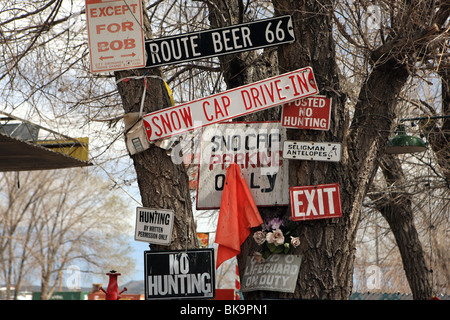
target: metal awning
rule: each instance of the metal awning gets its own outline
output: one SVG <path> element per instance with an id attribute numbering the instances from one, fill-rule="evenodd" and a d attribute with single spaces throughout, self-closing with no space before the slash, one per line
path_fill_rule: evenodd
<path id="1" fill-rule="evenodd" d="M 0 112 L 8 117 L 0 117 L 0 172 L 17 171 L 46 170 L 88 166 L 93 165 L 87 160 L 88 150 L 87 138 L 74 139 L 57 133 L 53 131 L 2 112 Z M 44 139 L 39 139 L 39 133 L 43 133 Z"/>

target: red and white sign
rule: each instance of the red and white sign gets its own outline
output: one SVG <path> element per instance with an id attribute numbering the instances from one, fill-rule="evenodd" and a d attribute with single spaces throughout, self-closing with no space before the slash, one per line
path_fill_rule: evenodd
<path id="1" fill-rule="evenodd" d="M 319 95 L 297 100 L 288 104 L 283 105 L 282 111 L 281 124 L 283 127 L 300 129 L 321 130 L 329 130 L 332 99 Z"/>
<path id="2" fill-rule="evenodd" d="M 341 204 L 339 184 L 336 183 L 332 184 L 327 184 L 308 186 L 300 186 L 290 187 L 290 193 L 291 215 L 293 221 L 315 220 L 316 219 L 342 217 L 342 213 Z"/>
<path id="3" fill-rule="evenodd" d="M 286 129 L 281 127 L 279 122 L 226 122 L 212 125 L 203 128 L 200 143 L 201 148 L 197 190 L 197 209 L 216 209 L 220 208 L 227 167 L 232 163 L 237 163 L 248 186 L 256 205 L 260 206 L 289 205 L 289 190 L 288 186 L 289 174 L 288 161 L 282 161 L 282 145 L 286 138 Z"/>
<path id="4" fill-rule="evenodd" d="M 130 69 L 144 67 L 146 62 L 145 56 L 144 33 L 142 28 L 143 22 L 143 18 L 141 0 L 127 0 L 126 2 L 122 0 L 86 0 L 86 11 L 88 30 L 90 54 L 90 66 L 92 72 L 105 72 L 109 71 Z"/>
<path id="5" fill-rule="evenodd" d="M 224 92 L 172 107 L 167 108 L 148 114 L 143 117 L 144 124 L 149 141 L 157 140 L 186 132 L 191 130 L 227 120 L 247 114 L 259 111 L 318 93 L 317 85 L 311 67 L 307 67 L 240 87 L 228 90 Z"/>

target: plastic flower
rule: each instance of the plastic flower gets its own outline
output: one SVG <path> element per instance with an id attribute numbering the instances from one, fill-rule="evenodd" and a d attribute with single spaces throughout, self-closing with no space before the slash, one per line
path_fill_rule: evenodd
<path id="1" fill-rule="evenodd" d="M 259 252 L 255 252 L 253 256 L 255 261 L 258 263 L 264 263 L 265 261 L 265 260 L 261 253 Z"/>
<path id="2" fill-rule="evenodd" d="M 273 243 L 276 245 L 283 245 L 285 240 L 284 237 L 283 233 L 280 229 L 276 229 L 273 233 Z"/>
<path id="3" fill-rule="evenodd" d="M 280 228 L 283 224 L 283 220 L 278 218 L 274 218 L 268 223 L 268 227 L 273 230 L 280 229 Z"/>
<path id="4" fill-rule="evenodd" d="M 270 244 L 274 243 L 274 237 L 273 232 L 268 232 L 266 235 L 266 239 L 267 243 L 271 243 Z"/>
<path id="5" fill-rule="evenodd" d="M 259 245 L 263 244 L 266 240 L 266 236 L 264 232 L 262 231 L 256 231 L 253 235 L 253 237 L 256 243 Z"/>
<path id="6" fill-rule="evenodd" d="M 300 245 L 300 241 L 299 237 L 292 237 L 291 235 L 291 242 L 290 240 L 291 245 L 295 248 L 299 246 Z"/>

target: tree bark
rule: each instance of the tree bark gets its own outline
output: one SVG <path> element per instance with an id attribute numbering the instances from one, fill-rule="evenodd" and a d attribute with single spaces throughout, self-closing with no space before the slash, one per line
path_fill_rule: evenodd
<path id="1" fill-rule="evenodd" d="M 134 166 L 136 172 L 138 185 L 144 207 L 173 210 L 175 214 L 171 244 L 168 246 L 152 245 L 151 250 L 173 250 L 198 248 L 196 233 L 189 188 L 189 180 L 184 163 L 176 164 L 171 160 L 170 153 L 156 144 L 150 144 L 150 148 L 144 151 L 130 156 L 133 160 Z M 116 80 L 126 79 L 117 83 L 118 91 L 122 99 L 122 105 L 125 113 L 140 112 L 142 91 L 147 90 L 144 106 L 142 111 L 144 115 L 157 110 L 165 108 L 171 105 L 169 96 L 163 80 L 163 76 L 159 68 L 144 68 L 132 70 L 115 71 Z M 147 38 L 151 38 L 150 22 L 145 20 L 145 26 L 147 30 Z M 146 75 L 147 89 L 145 89 L 143 79 L 136 79 L 132 77 L 141 77 Z"/>
<path id="2" fill-rule="evenodd" d="M 431 274 L 429 269 L 425 260 L 425 256 L 419 236 L 414 223 L 413 214 L 410 195 L 400 190 L 395 186 L 400 186 L 404 180 L 404 175 L 399 160 L 393 156 L 385 156 L 382 160 L 381 167 L 387 183 L 393 191 L 388 193 L 384 192 L 380 197 L 375 196 L 376 200 L 374 202 L 377 209 L 387 221 L 394 236 L 401 255 L 406 276 L 413 295 L 414 299 L 419 300 L 424 300 L 432 298 L 432 291 Z"/>

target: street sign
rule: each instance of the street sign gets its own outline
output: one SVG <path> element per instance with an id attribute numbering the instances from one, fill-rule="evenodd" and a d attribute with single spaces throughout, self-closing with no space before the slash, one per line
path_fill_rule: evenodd
<path id="1" fill-rule="evenodd" d="M 282 126 L 288 128 L 319 130 L 329 130 L 332 99 L 322 96 L 316 95 L 294 101 L 283 105 L 282 111 L 281 122 Z"/>
<path id="2" fill-rule="evenodd" d="M 154 244 L 169 245 L 171 241 L 174 217 L 174 210 L 144 208 L 138 207 L 136 211 L 135 240 Z"/>
<path id="3" fill-rule="evenodd" d="M 308 186 L 300 186 L 290 187 L 291 217 L 293 221 L 299 221 L 320 219 L 342 217 L 342 213 L 341 204 L 339 184 L 335 183 L 333 184 L 327 184 Z"/>
<path id="4" fill-rule="evenodd" d="M 241 290 L 245 292 L 258 290 L 262 290 L 293 293 L 296 287 L 300 266 L 302 261 L 302 255 L 272 254 L 263 262 L 258 261 L 252 256 L 247 256 L 244 273 L 243 273 L 241 281 Z"/>
<path id="5" fill-rule="evenodd" d="M 156 111 L 143 116 L 143 121 L 149 141 L 157 140 L 179 134 L 208 125 L 227 120 L 247 114 L 259 111 L 311 95 L 316 94 L 318 90 L 311 67 L 307 67 L 280 75 L 213 95 L 190 102 Z"/>
<path id="6" fill-rule="evenodd" d="M 314 142 L 286 141 L 284 141 L 283 148 L 283 158 L 287 159 L 308 160 L 338 162 L 341 160 L 341 143 L 330 143 L 326 142 L 322 143 Z"/>
<path id="7" fill-rule="evenodd" d="M 279 122 L 226 122 L 203 127 L 200 142 L 200 159 L 197 189 L 197 209 L 216 209 L 220 207 L 227 167 L 232 163 L 237 163 L 248 186 L 251 194 L 257 206 L 289 205 L 288 162 L 282 160 L 282 144 L 286 137 L 286 130 L 280 126 Z"/>
<path id="8" fill-rule="evenodd" d="M 168 37 L 145 41 L 145 47 L 148 56 L 146 66 L 151 67 L 196 60 L 211 57 L 251 50 L 288 43 L 294 42 L 295 38 L 291 16 L 281 16 L 227 27 L 214 29 Z"/>
<path id="9" fill-rule="evenodd" d="M 144 268 L 145 276 L 144 280 L 145 296 L 145 300 L 170 299 L 193 299 L 206 298 L 210 299 L 214 298 L 215 292 L 215 286 L 214 249 L 197 249 L 166 251 L 144 251 Z"/>
<path id="10" fill-rule="evenodd" d="M 86 11 L 88 31 L 91 72 L 104 72 L 145 67 L 146 58 L 145 53 L 143 25 L 143 18 L 141 0 L 111 0 L 107 1 L 97 0 L 86 0 Z"/>

